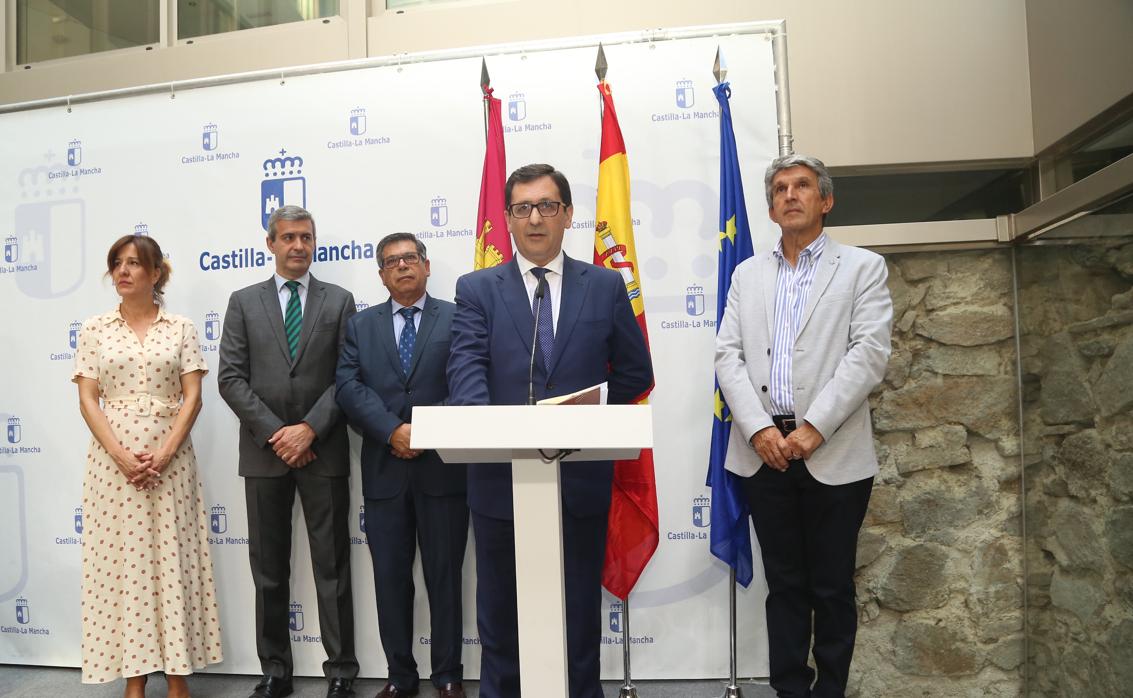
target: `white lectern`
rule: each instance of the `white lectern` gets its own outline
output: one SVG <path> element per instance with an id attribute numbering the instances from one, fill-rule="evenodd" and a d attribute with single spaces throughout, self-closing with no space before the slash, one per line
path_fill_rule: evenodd
<path id="1" fill-rule="evenodd" d="M 524 406 L 414 407 L 411 446 L 414 450 L 435 449 L 446 463 L 512 462 L 521 693 L 526 698 L 568 698 L 564 584 L 559 461 L 545 462 L 538 450 L 552 456 L 560 450 L 573 450 L 563 461 L 593 461 L 637 458 L 640 449 L 653 446 L 651 408 L 647 405 L 540 405 Z"/>

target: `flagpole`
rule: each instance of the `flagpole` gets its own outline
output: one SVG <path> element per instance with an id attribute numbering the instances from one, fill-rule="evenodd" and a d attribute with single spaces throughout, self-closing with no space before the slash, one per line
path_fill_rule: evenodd
<path id="1" fill-rule="evenodd" d="M 729 583 L 730 590 L 729 597 L 730 634 L 729 643 L 730 662 L 729 683 L 724 692 L 722 698 L 742 698 L 743 694 L 737 683 L 737 623 L 736 600 L 736 572 L 734 567 L 730 568 Z"/>
<path id="2" fill-rule="evenodd" d="M 737 616 L 736 589 L 737 583 L 735 566 L 729 565 L 730 572 L 729 581 L 729 682 L 724 691 L 722 698 L 743 698 L 743 693 L 737 683 Z M 718 45 L 713 68 L 713 74 L 719 86 L 725 79 L 727 70 L 724 58 Z"/>
<path id="3" fill-rule="evenodd" d="M 623 602 L 622 640 L 624 681 L 619 693 L 619 698 L 639 698 L 636 688 L 632 682 L 631 671 L 630 638 L 630 610 L 629 597 L 631 592 L 627 592 L 626 597 Z M 608 68 L 603 46 L 599 42 L 595 66 L 595 72 L 600 85 L 604 83 Z M 599 110 L 600 124 L 604 113 L 604 100 L 600 94 L 599 101 Z"/>
<path id="4" fill-rule="evenodd" d="M 624 678 L 624 682 L 619 693 L 619 698 L 638 698 L 638 694 L 635 686 L 633 685 L 631 676 L 630 641 L 629 598 L 630 594 L 628 592 L 623 603 L 624 610 L 622 627 Z"/>

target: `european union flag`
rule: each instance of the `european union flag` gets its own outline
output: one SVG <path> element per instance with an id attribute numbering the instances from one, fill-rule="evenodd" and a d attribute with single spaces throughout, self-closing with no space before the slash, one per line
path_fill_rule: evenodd
<path id="1" fill-rule="evenodd" d="M 738 477 L 724 469 L 732 421 L 717 380 L 715 384 L 714 413 L 708 474 L 706 484 L 712 489 L 710 549 L 711 553 L 735 569 L 737 581 L 747 588 L 753 578 L 753 557 L 748 523 L 750 514 Z M 743 191 L 729 101 L 731 93 L 729 83 L 723 82 L 713 89 L 720 106 L 720 161 L 721 165 L 717 307 L 717 332 L 721 324 L 734 268 L 754 253 Z"/>

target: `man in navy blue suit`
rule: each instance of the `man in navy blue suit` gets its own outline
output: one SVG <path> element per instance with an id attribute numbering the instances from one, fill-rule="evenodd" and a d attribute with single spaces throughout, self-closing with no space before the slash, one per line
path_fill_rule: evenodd
<path id="1" fill-rule="evenodd" d="M 505 186 L 508 227 L 519 253 L 510 263 L 464 275 L 457 280 L 452 346 L 448 367 L 451 405 L 526 404 L 529 390 L 529 363 L 535 334 L 534 303 L 542 303 L 540 328 L 535 344 L 534 392 L 536 399 L 566 394 L 607 381 L 610 404 L 630 404 L 653 383 L 652 367 L 641 330 L 637 324 L 620 274 L 567 257 L 562 251 L 564 231 L 570 227 L 573 212 L 570 188 L 564 175 L 548 165 L 526 165 L 512 173 Z M 484 698 L 514 698 L 519 696 L 519 664 L 511 471 L 510 464 L 471 464 L 468 473 L 468 497 L 475 533 L 477 572 L 477 619 L 482 651 L 480 695 Z M 561 473 L 569 686 L 571 698 L 601 698 L 599 659 L 601 627 L 601 580 L 613 470 L 612 462 L 573 463 Z M 536 292 L 543 278 L 547 289 L 541 300 Z"/>
<path id="2" fill-rule="evenodd" d="M 413 654 L 413 562 L 419 541 L 430 607 L 432 680 L 441 698 L 462 698 L 462 570 L 468 527 L 465 466 L 443 463 L 435 451 L 418 451 L 409 447 L 413 406 L 443 404 L 448 396 L 446 370 L 454 305 L 425 294 L 430 267 L 425 245 L 410 233 L 394 233 L 379 242 L 376 253 L 381 279 L 391 298 L 354 316 L 348 324 L 336 375 L 336 400 L 352 426 L 363 435 L 361 459 L 366 531 L 373 562 L 380 637 L 389 667 L 388 682 L 375 698 L 398 698 L 417 694 L 419 678 Z"/>

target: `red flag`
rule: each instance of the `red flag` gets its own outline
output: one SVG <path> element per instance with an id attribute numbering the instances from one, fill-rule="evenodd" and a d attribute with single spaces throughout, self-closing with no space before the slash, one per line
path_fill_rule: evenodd
<path id="1" fill-rule="evenodd" d="M 487 106 L 487 138 L 479 200 L 474 257 L 474 269 L 489 268 L 508 261 L 512 258 L 511 242 L 504 219 L 505 211 L 504 191 L 506 176 L 506 164 L 501 111 L 501 100 L 492 96 L 492 87 L 484 88 L 484 99 Z"/>
<path id="2" fill-rule="evenodd" d="M 626 599 L 658 546 L 659 538 L 659 523 L 652 449 L 643 449 L 637 460 L 615 461 L 611 506 L 609 514 L 606 549 L 602 585 L 618 598 Z M 608 83 L 601 81 L 598 86 L 604 104 L 603 115 L 596 215 L 594 263 L 618 271 L 625 281 L 627 294 L 648 345 L 648 334 L 630 211 L 630 181 L 627 156 Z M 647 403 L 651 388 L 636 399 L 638 403 Z"/>

